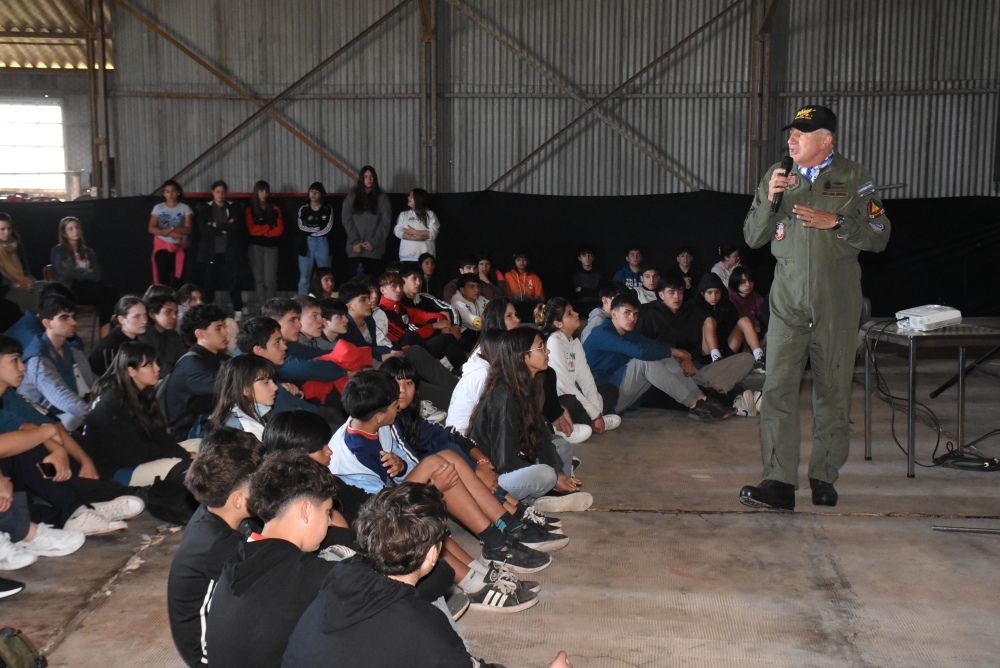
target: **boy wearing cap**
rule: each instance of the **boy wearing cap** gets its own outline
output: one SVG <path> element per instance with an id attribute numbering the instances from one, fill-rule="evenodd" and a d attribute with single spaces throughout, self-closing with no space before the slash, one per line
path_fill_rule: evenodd
<path id="1" fill-rule="evenodd" d="M 838 497 L 833 485 L 848 454 L 850 431 L 849 411 L 858 322 L 862 300 L 858 254 L 861 250 L 880 252 L 886 247 L 891 227 L 868 169 L 833 150 L 837 119 L 833 111 L 817 104 L 801 108 L 785 130 L 791 130 L 787 142 L 794 165 L 789 174 L 777 163 L 762 178 L 744 225 L 744 237 L 751 249 L 769 244 L 777 262 L 770 298 L 771 319 L 767 336 L 768 362 L 760 425 L 765 478 L 759 485 L 742 488 L 739 501 L 750 507 L 794 511 L 800 445 L 799 386 L 807 358 L 813 371 L 814 439 L 808 474 L 814 505 L 836 506 Z"/>
<path id="2" fill-rule="evenodd" d="M 309 202 L 301 207 L 298 214 L 298 226 L 299 232 L 298 247 L 300 278 L 298 284 L 298 294 L 307 294 L 313 264 L 317 267 L 330 267 L 329 246 L 327 236 L 333 226 L 334 216 L 332 207 L 326 203 L 327 194 L 322 182 L 315 182 L 309 186 L 308 194 Z"/>

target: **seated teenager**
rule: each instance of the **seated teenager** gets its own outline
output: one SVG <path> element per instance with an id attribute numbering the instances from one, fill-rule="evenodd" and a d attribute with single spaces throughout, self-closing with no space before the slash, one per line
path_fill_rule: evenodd
<path id="1" fill-rule="evenodd" d="M 187 352 L 187 348 L 177 330 L 178 320 L 178 309 L 177 298 L 171 290 L 170 294 L 147 296 L 143 297 L 149 320 L 145 331 L 138 336 L 138 340 L 153 347 L 156 352 L 157 361 L 160 366 L 161 376 L 165 378 L 169 376 L 178 360 Z"/>
<path id="2" fill-rule="evenodd" d="M 308 289 L 308 295 L 318 300 L 333 298 L 337 298 L 336 283 L 332 270 L 328 267 L 317 266 L 313 270 Z"/>
<path id="3" fill-rule="evenodd" d="M 406 480 L 424 482 L 431 480 L 444 494 L 450 513 L 484 543 L 483 560 L 506 561 L 515 572 L 535 572 L 548 566 L 552 558 L 523 545 L 509 533 L 503 533 L 509 523 L 504 518 L 504 510 L 467 464 L 455 453 L 444 452 L 419 458 L 407 444 L 401 441 L 393 426 L 398 406 L 399 386 L 389 375 L 373 371 L 361 371 L 349 381 L 344 392 L 344 404 L 351 418 L 334 435 L 331 441 L 332 458 L 330 469 L 346 482 L 371 493 Z"/>
<path id="4" fill-rule="evenodd" d="M 728 281 L 731 274 L 734 269 L 739 266 L 741 261 L 738 246 L 727 242 L 718 247 L 718 252 L 720 259 L 711 269 L 711 273 L 716 274 L 721 280 L 724 285 L 728 285 Z"/>
<path id="5" fill-rule="evenodd" d="M 442 293 L 442 297 L 445 301 L 450 303 L 458 290 L 458 281 L 463 275 L 470 274 L 476 277 L 480 287 L 480 293 L 487 301 L 503 296 L 502 286 L 499 290 L 492 282 L 481 277 L 478 270 L 479 260 L 476 255 L 466 255 L 460 259 L 458 268 L 459 276 L 447 283 L 444 287 Z"/>
<path id="6" fill-rule="evenodd" d="M 0 295 L 8 302 L 12 302 L 23 311 L 37 311 L 42 289 L 46 288 L 47 282 L 36 280 L 31 274 L 28 266 L 26 248 L 14 227 L 11 217 L 6 213 L 0 212 Z"/>
<path id="7" fill-rule="evenodd" d="M 261 309 L 261 316 L 273 318 L 278 323 L 287 348 L 286 361 L 278 371 L 282 380 L 298 384 L 307 381 L 317 381 L 332 382 L 347 375 L 347 371 L 331 361 L 318 359 L 325 351 L 300 343 L 302 307 L 295 300 L 283 298 L 274 298 L 267 301 Z"/>
<path id="8" fill-rule="evenodd" d="M 464 475 L 466 466 L 474 471 L 480 481 L 467 483 L 467 487 L 478 494 L 480 484 L 490 491 L 502 507 L 498 508 L 491 502 L 481 505 L 488 514 L 498 512 L 509 513 L 510 517 L 502 515 L 508 530 L 525 545 L 544 551 L 553 551 L 567 545 L 568 539 L 544 534 L 532 529 L 530 524 L 549 533 L 561 533 L 561 522 L 547 518 L 539 513 L 527 513 L 528 506 L 518 501 L 499 485 L 497 473 L 489 459 L 470 438 L 455 431 L 430 422 L 421 416 L 419 409 L 418 381 L 414 368 L 404 359 L 394 358 L 387 361 L 379 370 L 392 376 L 399 384 L 399 402 L 394 425 L 396 436 L 421 459 L 429 455 L 438 454 L 454 464 Z M 521 525 L 530 530 L 521 532 Z"/>
<path id="9" fill-rule="evenodd" d="M 684 286 L 685 298 L 693 298 L 696 286 L 699 279 L 703 272 L 699 265 L 695 263 L 695 257 L 693 249 L 689 246 L 683 245 L 678 249 L 677 256 L 677 265 L 674 271 L 667 272 L 670 274 L 678 273 L 684 281 Z"/>
<path id="10" fill-rule="evenodd" d="M 581 266 L 572 276 L 573 294 L 573 300 L 583 313 L 587 313 L 591 310 L 600 306 L 599 288 L 602 281 L 600 273 L 595 267 L 595 259 L 596 255 L 593 247 L 588 244 L 580 246 L 578 254 L 578 260 Z"/>
<path id="11" fill-rule="evenodd" d="M 447 531 L 446 505 L 440 491 L 430 484 L 403 484 L 380 492 L 365 506 L 357 523 L 357 540 L 363 558 L 337 563 L 315 599 L 304 611 L 288 641 L 283 666 L 330 666 L 331 657 L 351 657 L 343 660 L 354 666 L 387 666 L 400 665 L 466 668 L 483 664 L 474 661 L 445 615 L 417 596 L 416 583 L 433 569 L 440 556 Z M 393 643 L 371 642 L 387 629 L 392 629 Z"/>
<path id="12" fill-rule="evenodd" d="M 594 309 L 589 313 L 587 323 L 580 335 L 581 342 L 585 343 L 592 331 L 603 323 L 610 316 L 611 310 L 610 306 L 613 300 L 619 295 L 627 293 L 631 291 L 622 283 L 617 281 L 609 281 L 602 284 L 599 289 L 599 293 L 600 305 Z"/>
<path id="13" fill-rule="evenodd" d="M 638 246 L 634 245 L 627 248 L 626 259 L 626 265 L 613 275 L 613 280 L 623 284 L 630 290 L 635 290 L 637 286 L 641 285 L 641 275 L 640 271 L 643 261 L 643 252 Z"/>
<path id="14" fill-rule="evenodd" d="M 383 361 L 392 356 L 404 356 L 402 351 L 394 350 L 388 336 L 388 328 L 382 329 L 378 327 L 374 315 L 372 293 L 368 285 L 358 279 L 342 285 L 339 294 L 347 310 L 347 331 L 342 335 L 344 339 L 359 347 L 367 347 L 371 349 L 375 368 Z M 383 319 L 385 314 L 381 311 Z"/>
<path id="15" fill-rule="evenodd" d="M 250 479 L 249 498 L 252 513 L 264 523 L 263 528 L 240 543 L 224 566 L 212 599 L 207 625 L 206 642 L 211 666 L 242 668 L 250 666 L 279 668 L 288 638 L 302 613 L 315 597 L 335 564 L 314 554 L 326 537 L 336 496 L 336 483 L 330 471 L 317 465 L 305 453 L 292 451 L 269 454 Z"/>
<path id="16" fill-rule="evenodd" d="M 278 452 L 295 451 L 307 454 L 318 465 L 328 470 L 332 454 L 329 447 L 332 431 L 324 421 L 316 416 L 302 411 L 288 411 L 274 415 L 264 430 L 263 445 L 268 454 Z M 322 545 L 331 547 L 322 551 L 320 555 L 332 561 L 338 561 L 353 555 L 356 550 L 353 535 L 347 527 L 355 521 L 362 505 L 372 496 L 358 488 L 348 484 L 334 476 L 337 488 L 335 507 L 331 512 L 331 526 Z M 418 586 L 418 593 L 427 600 L 435 601 L 459 580 L 452 569 L 443 563 L 438 572 L 422 581 Z M 473 559 L 450 539 L 454 551 L 468 564 Z M 498 577 L 515 579 L 511 571 L 504 568 Z M 484 573 L 488 572 L 487 567 L 480 565 Z M 331 552 L 340 558 L 328 556 Z"/>
<path id="17" fill-rule="evenodd" d="M 449 321 L 453 326 L 457 327 L 458 317 L 449 303 L 424 291 L 424 275 L 419 264 L 412 262 L 402 262 L 398 272 L 386 272 L 390 273 L 398 273 L 403 280 L 403 290 L 401 298 L 403 305 L 410 310 L 415 309 L 432 314 L 438 314 Z"/>
<path id="18" fill-rule="evenodd" d="M 461 341 L 466 352 L 470 352 L 475 348 L 483 327 L 482 315 L 489 302 L 487 298 L 481 295 L 481 284 L 473 273 L 461 275 L 456 283 L 457 290 L 451 301 L 452 306 L 459 315 L 462 329 L 461 334 Z"/>
<path id="19" fill-rule="evenodd" d="M 438 276 L 435 275 L 436 265 L 436 260 L 433 254 L 424 252 L 420 254 L 416 259 L 417 264 L 421 266 L 422 272 L 422 283 L 426 292 L 436 297 L 442 297 L 442 283 Z"/>
<path id="20" fill-rule="evenodd" d="M 403 349 L 409 346 L 419 346 L 424 348 L 436 359 L 447 359 L 456 375 L 461 373 L 461 368 L 468 358 L 462 348 L 459 337 L 459 325 L 453 325 L 447 314 L 440 312 L 430 312 L 407 306 L 403 298 L 408 289 L 414 294 L 414 290 L 418 288 L 420 278 L 417 273 L 408 273 L 405 277 L 400 274 L 390 272 L 382 275 L 380 279 L 380 297 L 379 306 L 386 315 L 388 322 L 388 330 L 387 334 L 395 349 Z M 407 281 L 411 287 L 406 287 Z"/>
<path id="21" fill-rule="evenodd" d="M 209 422 L 211 428 L 226 426 L 249 432 L 260 440 L 266 423 L 274 406 L 277 389 L 274 366 L 265 359 L 252 354 L 238 356 L 225 362 L 221 367 L 217 385 L 217 403 Z"/>
<path id="22" fill-rule="evenodd" d="M 192 283 L 187 283 L 178 288 L 176 292 L 178 307 L 178 325 L 183 322 L 184 317 L 190 308 L 204 304 L 201 289 L 196 285 Z"/>
<path id="23" fill-rule="evenodd" d="M 155 387 L 159 378 L 159 370 L 155 349 L 141 342 L 131 341 L 122 345 L 109 371 L 94 386 L 92 407 L 81 432 L 80 443 L 93 459 L 102 479 L 112 479 L 131 487 L 146 487 L 152 485 L 157 477 L 176 479 L 182 478 L 194 456 L 179 445 L 169 434 L 155 397 Z"/>
<path id="24" fill-rule="evenodd" d="M 0 334 L 0 454 L 0 466 L 5 476 L 13 479 L 15 491 L 29 491 L 48 505 L 32 504 L 29 509 L 34 521 L 57 525 L 64 529 L 95 535 L 126 529 L 127 525 L 122 521 L 140 514 L 144 508 L 143 502 L 135 496 L 122 496 L 110 501 L 88 505 L 76 488 L 81 478 L 98 479 L 98 473 L 93 461 L 61 423 L 47 416 L 16 392 L 25 374 L 20 343 L 12 337 Z M 52 474 L 43 474 L 41 464 L 54 466 Z M 75 476 L 71 467 L 71 458 L 79 467 Z"/>
<path id="25" fill-rule="evenodd" d="M 769 320 L 769 307 L 766 299 L 755 290 L 754 275 L 750 268 L 741 266 L 734 269 L 729 281 L 729 296 L 740 317 L 747 317 L 754 325 L 756 330 L 762 334 L 766 333 Z"/>
<path id="26" fill-rule="evenodd" d="M 167 585 L 168 614 L 173 641 L 184 663 L 192 667 L 206 665 L 208 661 L 205 637 L 209 607 L 224 565 L 242 541 L 241 524 L 251 516 L 248 503 L 250 477 L 261 464 L 260 445 L 251 434 L 226 427 L 208 433 L 202 441 L 199 451 L 185 477 L 185 485 L 200 505 L 184 529 L 183 537 L 171 564 Z"/>
<path id="27" fill-rule="evenodd" d="M 680 360 L 689 359 L 690 353 L 650 339 L 633 332 L 640 306 L 634 294 L 629 292 L 615 297 L 610 306 L 611 317 L 593 330 L 584 343 L 584 351 L 595 380 L 598 384 L 612 383 L 619 388 L 619 397 L 615 410 L 624 411 L 638 402 L 651 387 L 655 387 L 688 409 L 688 416 L 693 420 L 710 421 L 728 418 L 733 412 L 732 408 L 726 408 L 715 399 L 707 397 L 694 381 L 689 378 L 681 367 Z"/>
<path id="28" fill-rule="evenodd" d="M 483 331 L 478 347 L 473 350 L 468 361 L 463 368 L 463 375 L 456 386 L 449 404 L 445 426 L 463 434 L 468 433 L 469 419 L 479 402 L 489 369 L 489 355 L 486 351 L 495 345 L 500 333 L 519 326 L 520 322 L 513 304 L 509 299 L 503 297 L 490 302 L 484 311 L 483 322 Z"/>
<path id="29" fill-rule="evenodd" d="M 213 410 L 215 403 L 215 381 L 222 363 L 230 358 L 225 352 L 229 341 L 225 312 L 218 306 L 209 304 L 191 307 L 180 326 L 182 338 L 192 347 L 177 363 L 166 383 L 165 393 L 166 418 L 170 435 L 178 441 L 187 440 L 192 430 L 197 432 L 202 420 Z"/>
<path id="30" fill-rule="evenodd" d="M 38 315 L 45 330 L 43 334 L 37 336 L 25 350 L 24 359 L 26 366 L 25 380 L 17 390 L 28 399 L 54 412 L 69 432 L 76 430 L 82 423 L 89 409 L 89 398 L 95 379 L 88 362 L 81 349 L 70 341 L 76 335 L 75 304 L 61 296 L 51 295 L 42 300 L 39 308 Z"/>
<path id="31" fill-rule="evenodd" d="M 325 352 L 333 349 L 333 344 L 324 337 L 323 331 L 325 323 L 322 314 L 322 309 L 320 305 L 320 300 L 307 295 L 296 295 L 291 298 L 301 307 L 300 323 L 301 327 L 298 342 L 307 347 L 316 348 Z"/>
<path id="32" fill-rule="evenodd" d="M 556 297 L 536 308 L 536 323 L 548 337 L 546 345 L 549 351 L 549 367 L 556 373 L 558 399 L 560 404 L 568 410 L 574 423 L 588 425 L 598 434 L 615 429 L 622 423 L 619 415 L 605 414 L 605 409 L 612 412 L 618 400 L 618 388 L 609 382 L 597 387 L 583 351 L 583 345 L 575 335 L 580 328 L 580 316 L 565 299 Z"/>
<path id="33" fill-rule="evenodd" d="M 59 243 L 51 249 L 50 258 L 56 281 L 71 289 L 76 297 L 83 303 L 93 305 L 97 311 L 101 337 L 108 334 L 115 304 L 119 298 L 119 292 L 110 285 L 101 282 L 102 275 L 95 251 L 85 244 L 80 220 L 70 215 L 59 222 Z"/>
<path id="34" fill-rule="evenodd" d="M 703 321 L 692 304 L 685 302 L 685 281 L 679 274 L 670 274 L 659 281 L 658 288 L 658 300 L 641 307 L 635 330 L 638 334 L 688 353 L 677 357 L 684 374 L 706 391 L 711 388 L 726 396 L 724 403 L 733 404 L 739 414 L 751 417 L 756 416 L 759 394 L 748 390 L 739 382 L 751 372 L 754 362 L 752 356 L 747 353 L 733 355 L 707 365 L 702 355 Z"/>
<path id="35" fill-rule="evenodd" d="M 572 446 L 564 439 L 554 439 L 542 413 L 544 372 L 548 367 L 548 353 L 543 340 L 534 328 L 520 327 L 505 332 L 501 335 L 493 352 L 482 398 L 470 418 L 469 436 L 486 453 L 499 476 L 498 483 L 515 498 L 535 506 L 541 512 L 585 511 L 592 503 L 591 495 L 580 491 L 583 482 L 572 475 Z"/>
<path id="36" fill-rule="evenodd" d="M 147 327 L 147 312 L 146 307 L 141 298 L 133 295 L 126 295 L 119 300 L 115 306 L 113 327 L 111 332 L 97 343 L 89 357 L 90 366 L 96 376 L 102 376 L 111 364 L 118 349 L 124 342 L 134 340 L 139 336 L 144 333 Z"/>
<path id="37" fill-rule="evenodd" d="M 504 283 L 505 296 L 512 300 L 518 306 L 524 305 L 523 313 L 526 317 L 535 304 L 545 299 L 544 289 L 540 277 L 528 269 L 529 261 L 528 254 L 522 251 L 516 251 L 513 257 L 514 267 L 505 274 Z"/>
<path id="38" fill-rule="evenodd" d="M 740 316 L 728 298 L 728 289 L 721 279 L 714 273 L 704 274 L 698 285 L 698 297 L 695 301 L 695 312 L 703 323 L 703 340 L 701 353 L 713 362 L 720 360 L 724 355 L 720 348 L 720 340 L 725 344 L 725 357 L 740 352 L 745 341 L 751 349 L 756 361 L 763 361 L 763 352 L 758 334 L 749 318 Z"/>
<path id="39" fill-rule="evenodd" d="M 647 265 L 640 268 L 640 283 L 633 289 L 642 305 L 656 300 L 656 286 L 660 277 L 658 270 L 654 267 Z"/>
<path id="40" fill-rule="evenodd" d="M 62 557 L 74 552 L 85 543 L 85 536 L 82 532 L 56 529 L 47 524 L 31 522 L 25 490 L 15 491 L 14 481 L 3 472 L 2 462 L 17 450 L 10 447 L 0 437 L 0 571 L 13 571 L 30 566 L 41 557 Z M 0 599 L 12 595 L 23 589 L 24 585 L 0 578 Z"/>
<path id="41" fill-rule="evenodd" d="M 268 361 L 278 370 L 284 365 L 287 355 L 287 346 L 281 334 L 280 324 L 271 318 L 257 317 L 243 321 L 237 338 L 238 354 L 249 354 Z M 342 411 L 330 406 L 320 406 L 306 400 L 303 390 L 290 382 L 278 382 L 273 411 L 303 410 L 320 415 L 331 426 L 339 426 L 347 417 Z"/>

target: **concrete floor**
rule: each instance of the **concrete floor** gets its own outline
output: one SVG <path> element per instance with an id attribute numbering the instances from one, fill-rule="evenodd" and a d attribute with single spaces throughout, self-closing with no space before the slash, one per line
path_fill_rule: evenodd
<path id="1" fill-rule="evenodd" d="M 852 452 L 837 485 L 842 500 L 836 508 L 812 507 L 807 488 L 799 493 L 794 515 L 745 510 L 737 501 L 738 488 L 761 479 L 756 419 L 734 418 L 716 425 L 697 425 L 676 412 L 645 409 L 626 415 L 621 428 L 577 447 L 583 462 L 579 474 L 596 499 L 592 511 L 562 516 L 571 542 L 537 578 L 543 585 L 541 604 L 516 616 L 469 612 L 458 625 L 476 654 L 511 667 L 542 667 L 563 647 L 577 668 L 629 666 L 997 666 L 1000 652 L 998 597 L 994 583 L 1000 564 L 1000 536 L 933 532 L 935 524 L 1000 529 L 1000 474 L 918 468 L 915 479 L 906 479 L 905 458 L 891 440 L 889 405 L 876 402 L 874 461 L 864 462 L 862 386 L 855 383 Z M 14 575 L 29 585 L 19 596 L 0 601 L 0 625 L 18 626 L 49 651 L 50 666 L 181 666 L 170 640 L 165 607 L 165 577 L 181 533 L 144 515 L 122 535 L 92 538 L 75 556 L 45 560 Z M 999 380 L 995 368 L 969 376 L 966 434 L 970 440 L 998 427 Z M 951 357 L 921 359 L 919 393 L 923 396 L 955 371 Z M 955 434 L 955 390 L 929 403 L 947 434 Z M 905 360 L 890 353 L 879 360 L 895 393 L 905 391 Z M 936 434 L 925 424 L 918 424 L 918 461 L 928 463 Z M 1000 437 L 982 443 L 981 453 L 1000 457 Z M 803 387 L 803 424 L 810 424 L 808 380 Z M 896 431 L 905 439 L 905 415 L 898 414 Z"/>

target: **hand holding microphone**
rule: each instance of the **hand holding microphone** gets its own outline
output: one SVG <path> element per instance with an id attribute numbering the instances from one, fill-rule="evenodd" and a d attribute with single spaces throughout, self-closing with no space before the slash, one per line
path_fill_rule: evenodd
<path id="1" fill-rule="evenodd" d="M 793 166 L 793 160 L 791 156 L 783 156 L 781 163 L 780 168 L 773 173 L 769 183 L 769 192 L 771 203 L 771 213 L 778 212 L 783 196 L 784 190 L 788 183 L 788 175 Z"/>

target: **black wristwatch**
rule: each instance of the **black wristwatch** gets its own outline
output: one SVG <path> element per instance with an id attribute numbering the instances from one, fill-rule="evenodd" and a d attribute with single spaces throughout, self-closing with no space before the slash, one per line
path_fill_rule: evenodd
<path id="1" fill-rule="evenodd" d="M 845 221 L 844 215 L 838 215 L 834 227 L 831 229 L 837 230 L 841 229 Z"/>

